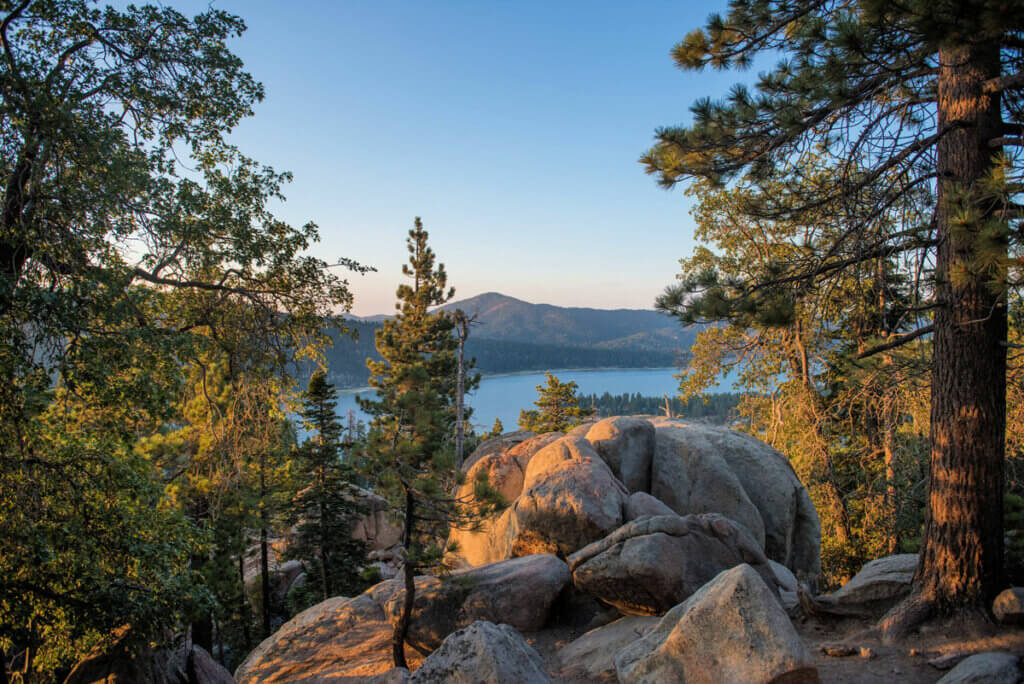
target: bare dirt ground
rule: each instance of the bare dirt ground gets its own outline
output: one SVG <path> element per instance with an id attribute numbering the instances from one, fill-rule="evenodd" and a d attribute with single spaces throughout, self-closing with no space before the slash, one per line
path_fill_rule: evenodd
<path id="1" fill-rule="evenodd" d="M 1024 628 L 1002 626 L 979 630 L 973 627 L 955 624 L 934 625 L 923 629 L 897 646 L 887 646 L 869 630 L 873 622 L 865 620 L 821 618 L 795 621 L 796 627 L 814 657 L 822 684 L 932 684 L 945 675 L 951 665 L 941 670 L 928 662 L 944 656 L 964 655 L 992 651 L 1002 651 L 1024 656 Z M 560 627 L 524 636 L 543 658 L 553 681 L 574 684 L 593 681 L 616 682 L 615 677 L 599 680 L 568 677 L 561 672 L 557 651 L 584 633 L 582 628 Z M 845 646 L 855 651 L 850 655 L 840 657 L 825 655 L 822 646 Z"/>

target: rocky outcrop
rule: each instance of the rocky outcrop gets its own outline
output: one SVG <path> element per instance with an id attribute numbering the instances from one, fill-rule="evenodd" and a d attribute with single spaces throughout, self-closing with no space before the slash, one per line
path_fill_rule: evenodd
<path id="1" fill-rule="evenodd" d="M 393 666 L 391 643 L 393 628 L 381 605 L 368 592 L 350 599 L 341 597 L 329 599 L 300 613 L 260 644 L 235 671 L 235 681 L 241 684 L 329 681 L 334 678 L 351 677 L 351 681 L 366 679 L 388 672 Z M 413 649 L 408 649 L 407 657 L 413 667 L 423 658 Z"/>
<path id="2" fill-rule="evenodd" d="M 743 525 L 758 544 L 764 547 L 765 531 L 761 516 L 737 477 L 732 471 L 724 457 L 708 438 L 708 429 L 667 423 L 657 427 L 652 465 L 652 480 L 650 493 L 680 515 L 715 512 Z"/>
<path id="3" fill-rule="evenodd" d="M 447 637 L 437 650 L 425 659 L 418 670 L 409 679 L 410 684 L 504 684 L 510 682 L 526 684 L 546 684 L 550 682 L 539 654 L 529 646 L 520 634 L 506 624 L 497 625 L 487 621 L 477 621 Z"/>
<path id="4" fill-rule="evenodd" d="M 523 491 L 510 512 L 505 530 L 509 546 L 509 555 L 516 556 L 538 553 L 552 553 L 565 556 L 621 526 L 628 493 L 585 439 L 567 436 L 546 446 L 534 455 L 526 468 Z"/>
<path id="5" fill-rule="evenodd" d="M 1017 684 L 1021 679 L 1022 674 L 1019 664 L 1019 657 L 1013 654 L 996 652 L 988 652 L 970 656 L 962 661 L 939 680 L 937 684 Z"/>
<path id="6" fill-rule="evenodd" d="M 522 632 L 536 632 L 547 622 L 554 602 L 570 580 L 568 565 L 554 556 L 539 554 L 456 571 L 443 578 L 424 576 L 416 577 L 416 594 L 408 641 L 413 646 L 430 651 L 437 648 L 449 634 L 477 620 L 485 620 L 507 624 Z M 404 599 L 404 588 L 397 579 L 379 585 L 367 591 L 380 603 L 392 624 L 397 624 Z"/>
<path id="7" fill-rule="evenodd" d="M 687 598 L 722 571 L 745 563 L 753 567 L 777 596 L 777 581 L 763 552 L 743 528 L 717 513 L 682 517 L 674 515 L 643 518 L 627 523 L 608 536 L 580 550 L 568 558 L 574 583 L 580 589 L 617 608 L 625 614 L 660 615 Z"/>
<path id="8" fill-rule="evenodd" d="M 816 600 L 827 608 L 839 607 L 845 609 L 884 610 L 909 593 L 918 562 L 918 554 L 898 554 L 877 559 L 866 563 L 853 578 L 839 589 L 831 594 L 816 597 Z"/>
<path id="9" fill-rule="evenodd" d="M 820 575 L 820 523 L 809 496 L 784 456 L 756 439 L 728 429 L 654 417 L 616 417 L 576 427 L 567 434 L 511 433 L 483 444 L 466 463 L 471 475 L 485 473 L 511 504 L 505 512 L 483 522 L 476 531 L 452 530 L 449 540 L 459 549 L 448 558 L 456 565 L 478 565 L 529 553 L 546 552 L 567 555 L 604 535 L 622 523 L 649 515 L 719 513 L 743 526 L 769 558 L 784 565 L 813 590 Z M 460 494 L 471 493 L 472 477 Z"/>
<path id="10" fill-rule="evenodd" d="M 235 673 L 238 683 L 324 681 L 342 677 L 367 678 L 385 674 L 392 668 L 391 639 L 401 611 L 405 590 L 399 580 L 380 583 L 353 599 L 334 598 L 312 607 L 295 617 L 251 652 Z M 414 648 L 405 649 L 410 665 L 415 667 L 423 655 L 437 649 L 448 635 L 478 620 L 504 623 L 522 631 L 537 631 L 548 621 L 552 606 L 569 581 L 570 573 L 565 563 L 552 556 L 537 555 L 455 572 L 444 578 L 421 576 L 415 579 L 417 589 L 407 643 Z"/>
<path id="11" fill-rule="evenodd" d="M 616 673 L 623 684 L 665 682 L 671 681 L 687 684 L 766 684 L 784 681 L 788 684 L 819 684 L 819 678 L 810 654 L 769 588 L 755 570 L 746 564 L 719 574 L 685 602 L 668 612 L 648 634 L 622 649 L 615 657 Z"/>
<path id="12" fill-rule="evenodd" d="M 627 616 L 601 627 L 591 630 L 558 651 L 558 655 L 561 675 L 566 679 L 592 681 L 614 681 L 615 675 L 614 657 L 616 653 L 646 634 L 659 622 L 659 618 L 647 616 Z"/>
<path id="13" fill-rule="evenodd" d="M 402 533 L 401 527 L 395 524 L 389 516 L 390 507 L 385 499 L 367 490 L 356 488 L 360 505 L 364 507 L 365 511 L 359 518 L 353 526 L 351 535 L 355 539 L 365 542 L 370 551 L 383 551 L 391 548 L 401 541 Z"/>
<path id="14" fill-rule="evenodd" d="M 1012 587 L 1001 592 L 994 601 L 992 610 L 997 620 L 1004 624 L 1019 625 L 1024 624 L 1024 587 Z"/>
<path id="15" fill-rule="evenodd" d="M 230 684 L 234 681 L 228 671 L 211 657 L 203 648 L 186 641 L 176 647 L 154 648 L 144 644 L 132 644 L 129 629 L 123 628 L 116 632 L 111 643 L 94 651 L 76 665 L 65 680 L 65 684 Z"/>
<path id="16" fill-rule="evenodd" d="M 476 450 L 467 462 L 473 464 L 468 467 L 466 481 L 459 489 L 458 496 L 467 500 L 472 498 L 476 479 L 486 475 L 490 484 L 498 490 L 509 504 L 513 504 L 522 492 L 526 468 L 534 455 L 543 448 L 564 436 L 560 431 L 539 435 L 526 432 L 509 433 L 514 438 L 507 440 L 490 440 Z M 511 539 L 517 527 L 513 512 L 507 509 L 502 513 L 482 521 L 476 529 L 453 528 L 450 532 L 448 542 L 451 548 L 446 559 L 449 564 L 456 567 L 478 566 L 511 558 Z"/>
<path id="17" fill-rule="evenodd" d="M 651 463 L 655 440 L 654 428 L 649 421 L 640 418 L 628 417 L 613 417 L 599 421 L 587 430 L 585 437 L 619 480 L 624 484 L 629 492 L 649 492 L 651 479 Z"/>

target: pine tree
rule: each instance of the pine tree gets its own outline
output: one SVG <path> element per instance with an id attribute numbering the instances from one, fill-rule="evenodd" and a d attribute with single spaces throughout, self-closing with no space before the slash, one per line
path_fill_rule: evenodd
<path id="1" fill-rule="evenodd" d="M 430 311 L 452 299 L 455 290 L 447 287 L 447 274 L 427 242 L 429 236 L 418 217 L 408 236 L 409 264 L 403 267 L 403 275 L 412 280 L 397 287 L 397 316 L 383 324 L 376 334 L 376 347 L 383 360 L 379 362 L 367 361 L 371 374 L 370 384 L 377 390 L 377 400 L 359 400 L 362 407 L 372 418 L 365 449 L 371 476 L 380 494 L 387 496 L 403 518 L 402 545 L 405 549 L 403 576 L 405 591 L 402 612 L 394 631 L 393 653 L 396 666 L 406 667 L 404 646 L 415 596 L 415 572 L 437 567 L 444 552 L 442 542 L 450 525 L 469 524 L 493 508 L 496 499 L 481 489 L 474 503 L 458 501 L 453 494 L 463 473 L 455 468 L 454 443 L 457 397 L 457 344 L 452 317 L 444 310 Z M 474 388 L 480 379 L 474 375 L 466 379 L 466 390 Z"/>
<path id="2" fill-rule="evenodd" d="M 753 192 L 747 211 L 760 217 L 805 217 L 825 204 L 863 206 L 864 190 L 885 181 L 884 192 L 872 198 L 881 213 L 921 192 L 931 195 L 932 216 L 907 218 L 879 235 L 870 230 L 870 210 L 829 238 L 809 242 L 801 253 L 774 264 L 769 274 L 743 286 L 787 319 L 786 300 L 778 288 L 796 284 L 811 288 L 856 264 L 925 249 L 933 269 L 926 269 L 928 298 L 918 302 L 913 315 L 931 315 L 931 323 L 888 339 L 882 350 L 932 334 L 930 498 L 914 595 L 882 622 L 887 635 L 894 638 L 931 616 L 969 611 L 985 613 L 1002 585 L 1004 456 L 1006 401 L 1007 289 L 1018 281 L 1017 262 L 1008 258 L 1008 246 L 1017 247 L 1021 207 L 1011 200 L 1019 188 L 1018 167 L 1004 149 L 1021 146 L 1024 129 L 1024 5 L 993 0 L 911 0 L 897 5 L 879 0 L 843 0 L 826 4 L 813 0 L 733 0 L 727 17 L 712 15 L 705 29 L 692 32 L 672 51 L 678 66 L 687 69 L 746 67 L 759 53 L 782 54 L 780 63 L 759 77 L 754 95 L 745 87 L 735 87 L 726 103 L 696 102 L 692 126 L 659 129 L 656 144 L 641 160 L 666 188 L 691 177 L 721 183 L 745 176 Z M 834 173 L 807 193 L 800 158 L 813 149 L 834 159 Z M 756 192 L 769 181 L 780 181 L 781 193 Z"/>
<path id="3" fill-rule="evenodd" d="M 321 369 L 311 375 L 307 389 L 302 398 L 303 405 L 302 414 L 306 427 L 313 435 L 303 443 L 297 454 L 303 487 L 293 500 L 292 519 L 297 525 L 294 540 L 289 549 L 289 555 L 306 562 L 311 577 L 317 577 L 321 601 L 336 595 L 352 595 L 366 588 L 359 571 L 366 565 L 366 544 L 352 537 L 352 528 L 362 512 L 354 485 L 356 477 L 355 469 L 344 460 L 342 436 L 344 429 L 335 412 L 337 392 Z"/>
<path id="4" fill-rule="evenodd" d="M 520 429 L 541 433 L 560 431 L 566 431 L 581 423 L 595 412 L 593 408 L 582 408 L 577 393 L 577 384 L 572 381 L 564 383 L 548 371 L 546 377 L 546 385 L 536 386 L 539 396 L 535 403 L 537 410 L 521 410 L 518 423 Z"/>

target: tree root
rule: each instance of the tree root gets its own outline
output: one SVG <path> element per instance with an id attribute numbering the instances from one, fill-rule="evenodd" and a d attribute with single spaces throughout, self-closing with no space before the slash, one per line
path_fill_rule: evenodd
<path id="1" fill-rule="evenodd" d="M 926 597 L 919 593 L 914 593 L 902 602 L 895 606 L 879 620 L 876 627 L 884 644 L 891 645 L 905 639 L 922 625 L 937 615 L 937 603 L 932 599 Z"/>

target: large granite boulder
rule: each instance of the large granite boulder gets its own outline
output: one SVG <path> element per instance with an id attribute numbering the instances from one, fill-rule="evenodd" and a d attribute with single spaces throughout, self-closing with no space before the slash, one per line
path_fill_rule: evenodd
<path id="1" fill-rule="evenodd" d="M 963 660 L 938 681 L 937 684 L 1016 684 L 1021 681 L 1022 674 L 1018 656 L 1013 654 L 1000 652 L 987 652 L 973 655 Z"/>
<path id="2" fill-rule="evenodd" d="M 525 473 L 523 492 L 509 512 L 505 533 L 509 544 L 509 555 L 516 556 L 538 553 L 554 553 L 564 557 L 589 543 L 601 538 L 621 525 L 628 492 L 584 438 L 566 436 L 541 449 L 530 460 Z"/>
<path id="3" fill-rule="evenodd" d="M 763 552 L 757 544 L 742 527 L 716 513 L 682 517 L 674 515 L 643 518 L 627 523 L 611 534 L 571 555 L 569 561 L 574 583 L 578 588 L 615 607 L 625 614 L 644 615 L 660 615 L 683 601 L 724 570 L 746 563 L 754 568 L 777 596 L 777 581 Z"/>
<path id="4" fill-rule="evenodd" d="M 650 632 L 619 651 L 614 658 L 619 681 L 625 684 L 667 682 L 686 684 L 764 684 L 784 682 L 788 684 L 820 684 L 811 655 L 780 606 L 773 592 L 754 569 L 747 565 L 740 565 L 719 575 L 684 602 L 667 613 Z"/>
<path id="5" fill-rule="evenodd" d="M 472 498 L 477 477 L 486 476 L 490 484 L 498 490 L 509 504 L 513 503 L 522 492 L 526 468 L 533 455 L 551 443 L 563 437 L 563 433 L 555 432 L 532 436 L 534 433 L 518 432 L 509 434 L 510 439 L 503 440 L 499 439 L 489 440 L 483 454 L 479 453 L 483 447 L 479 448 L 474 452 L 472 465 L 468 466 L 466 481 L 459 489 L 458 496 L 468 500 Z M 507 508 L 504 512 L 483 520 L 474 529 L 454 528 L 449 531 L 448 544 L 450 548 L 446 556 L 446 562 L 453 567 L 478 566 L 511 558 L 510 542 L 515 526 L 512 513 Z"/>
<path id="6" fill-rule="evenodd" d="M 646 634 L 659 622 L 659 618 L 650 616 L 626 616 L 606 625 L 590 630 L 558 651 L 560 673 L 563 677 L 572 681 L 616 681 L 614 658 L 616 653 Z"/>
<path id="7" fill-rule="evenodd" d="M 567 564 L 552 555 L 538 554 L 455 571 L 443 578 L 424 576 L 416 578 L 416 593 L 411 623 L 407 640 L 410 645 L 428 652 L 436 649 L 449 634 L 479 619 L 507 624 L 522 632 L 539 631 L 548 620 L 554 603 L 571 579 Z M 403 605 L 405 592 L 402 582 L 398 579 L 376 585 L 369 591 L 382 606 L 391 624 L 397 624 Z"/>
<path id="8" fill-rule="evenodd" d="M 511 682 L 526 684 L 547 684 L 551 681 L 545 672 L 544 664 L 539 654 L 512 628 L 505 624 L 498 625 L 487 621 L 477 621 L 447 637 L 436 651 L 425 659 L 418 670 L 409 679 L 410 684 L 505 684 Z"/>
<path id="9" fill-rule="evenodd" d="M 711 448 L 720 453 L 738 479 L 759 513 L 765 528 L 765 552 L 768 557 L 790 568 L 799 579 L 815 587 L 821 573 L 820 558 L 821 531 L 819 518 L 807 491 L 800 481 L 787 457 L 751 435 L 718 427 L 694 425 L 690 430 L 702 434 Z"/>
<path id="10" fill-rule="evenodd" d="M 329 599 L 304 611 L 285 624 L 250 653 L 235 672 L 235 681 L 241 684 L 309 682 L 330 681 L 347 677 L 349 681 L 357 681 L 386 673 L 393 668 L 391 641 L 394 629 L 381 604 L 367 592 L 351 599 L 341 597 Z M 406 649 L 410 666 L 416 666 L 423 658 L 413 649 Z"/>
<path id="11" fill-rule="evenodd" d="M 600 421 L 590 427 L 585 436 L 595 450 L 608 465 L 614 474 L 626 487 L 630 492 L 650 492 L 651 464 L 655 441 L 654 427 L 647 420 L 631 417 L 612 417 Z"/>
<path id="12" fill-rule="evenodd" d="M 855 576 L 838 590 L 830 594 L 816 597 L 816 600 L 827 608 L 858 609 L 882 611 L 886 609 L 911 592 L 912 582 L 918 563 L 918 554 L 897 554 L 873 560 L 865 564 Z"/>
<path id="13" fill-rule="evenodd" d="M 743 525 L 758 544 L 763 546 L 765 537 L 764 525 L 760 514 L 726 460 L 707 438 L 706 430 L 678 424 L 662 424 L 655 429 L 655 447 L 652 464 L 652 481 L 650 493 L 680 515 L 716 512 Z"/>

